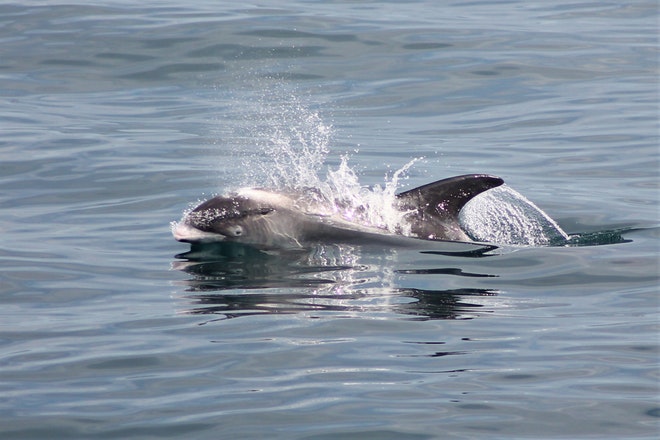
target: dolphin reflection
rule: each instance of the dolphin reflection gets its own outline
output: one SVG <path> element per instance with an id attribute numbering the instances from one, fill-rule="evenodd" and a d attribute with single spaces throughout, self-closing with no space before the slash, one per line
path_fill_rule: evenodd
<path id="1" fill-rule="evenodd" d="M 433 255 L 439 265 L 451 259 L 451 266 L 397 269 L 397 251 L 391 250 L 386 254 L 362 254 L 363 249 L 342 245 L 320 245 L 309 251 L 272 255 L 247 247 L 215 243 L 195 245 L 190 252 L 176 256 L 182 261 L 175 261 L 171 266 L 189 275 L 182 283 L 186 291 L 183 297 L 189 304 L 184 312 L 197 315 L 216 315 L 210 321 L 262 314 L 286 314 L 305 313 L 314 315 L 328 312 L 352 315 L 369 313 L 402 315 L 406 319 L 424 320 L 431 319 L 470 319 L 488 312 L 489 300 L 500 292 L 496 289 L 471 287 L 456 288 L 452 282 L 452 288 L 425 288 L 403 286 L 404 278 L 417 277 L 426 283 L 430 275 L 433 283 L 456 277 L 466 280 L 497 277 L 497 275 L 459 268 L 460 262 L 473 260 L 474 254 L 459 252 L 454 255 Z"/>

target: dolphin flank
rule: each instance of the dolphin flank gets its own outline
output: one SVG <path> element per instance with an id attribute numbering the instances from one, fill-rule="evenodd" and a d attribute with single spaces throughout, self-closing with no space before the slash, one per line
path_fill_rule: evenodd
<path id="1" fill-rule="evenodd" d="M 243 189 L 234 194 L 214 197 L 200 204 L 184 216 L 181 221 L 172 224 L 172 232 L 176 240 L 189 243 L 236 242 L 264 250 L 295 248 L 303 248 L 314 243 L 357 243 L 373 242 L 394 243 L 402 233 L 346 220 L 338 215 L 328 215 L 303 194 L 274 192 L 258 189 Z M 483 174 L 469 174 L 437 181 L 396 195 L 393 206 L 408 227 L 405 235 L 426 240 L 472 241 L 459 224 L 458 214 L 466 203 L 480 193 L 504 184 L 501 178 Z"/>

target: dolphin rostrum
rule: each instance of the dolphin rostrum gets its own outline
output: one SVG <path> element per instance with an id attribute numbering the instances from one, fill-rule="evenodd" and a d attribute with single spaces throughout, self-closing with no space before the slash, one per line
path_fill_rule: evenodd
<path id="1" fill-rule="evenodd" d="M 337 214 L 328 214 L 311 202 L 313 190 L 305 194 L 289 194 L 256 189 L 244 189 L 228 196 L 216 196 L 202 203 L 184 216 L 181 221 L 172 224 L 172 232 L 176 240 L 189 243 L 232 242 L 240 243 L 264 250 L 302 248 L 311 243 L 351 243 L 362 244 L 372 242 L 391 243 L 396 244 L 401 237 L 403 229 L 392 232 L 387 229 L 350 221 Z M 504 184 L 502 178 L 481 174 L 471 174 L 440 180 L 396 195 L 393 206 L 400 215 L 402 223 L 406 225 L 405 235 L 426 240 L 472 241 L 459 224 L 459 212 L 469 200 L 481 193 Z"/>

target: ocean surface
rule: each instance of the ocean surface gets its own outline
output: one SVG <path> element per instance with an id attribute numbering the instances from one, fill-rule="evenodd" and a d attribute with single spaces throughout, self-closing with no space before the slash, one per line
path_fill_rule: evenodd
<path id="1" fill-rule="evenodd" d="M 654 1 L 293 1 L 223 2 L 219 1 L 0 1 L 0 437 L 4 439 L 172 438 L 201 439 L 657 439 L 660 432 L 659 281 L 659 127 L 658 4 Z M 597 238 L 581 246 L 502 246 L 483 255 L 328 243 L 297 255 L 238 254 L 196 255 L 172 237 L 169 225 L 200 200 L 241 187 L 311 186 L 353 178 L 361 188 L 410 188 L 463 173 L 493 173 L 543 210 L 569 234 L 589 234 Z"/>

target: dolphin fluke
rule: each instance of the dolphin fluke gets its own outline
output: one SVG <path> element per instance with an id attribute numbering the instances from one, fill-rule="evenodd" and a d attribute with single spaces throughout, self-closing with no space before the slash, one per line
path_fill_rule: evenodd
<path id="1" fill-rule="evenodd" d="M 468 174 L 441 180 L 401 193 L 397 195 L 398 206 L 400 210 L 409 212 L 406 217 L 411 225 L 411 232 L 419 237 L 429 239 L 443 239 L 465 241 L 471 241 L 458 223 L 459 212 L 472 198 L 485 191 L 502 185 L 504 181 L 498 177 L 485 174 Z"/>

